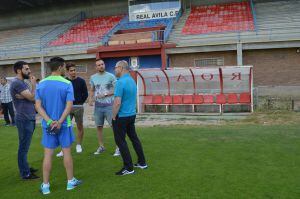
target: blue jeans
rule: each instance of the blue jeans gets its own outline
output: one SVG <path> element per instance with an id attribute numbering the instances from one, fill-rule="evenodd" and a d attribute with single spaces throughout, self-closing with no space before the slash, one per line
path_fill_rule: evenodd
<path id="1" fill-rule="evenodd" d="M 27 157 L 28 151 L 30 146 L 33 133 L 35 129 L 35 120 L 22 120 L 16 119 L 16 125 L 18 130 L 19 140 L 18 159 L 18 165 L 21 177 L 25 177 L 29 175 L 30 173 L 30 168 L 27 161 Z"/>
<path id="2" fill-rule="evenodd" d="M 95 106 L 94 112 L 95 124 L 98 127 L 103 127 L 104 123 L 105 118 L 106 119 L 109 125 L 112 126 L 112 106 Z"/>

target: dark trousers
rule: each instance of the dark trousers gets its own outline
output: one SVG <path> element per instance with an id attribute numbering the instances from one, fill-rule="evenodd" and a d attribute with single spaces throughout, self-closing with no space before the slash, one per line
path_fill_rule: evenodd
<path id="1" fill-rule="evenodd" d="M 136 116 L 134 115 L 135 116 L 125 117 L 118 117 L 112 122 L 113 126 L 114 135 L 115 141 L 117 145 L 118 146 L 123 160 L 124 168 L 127 169 L 131 170 L 133 169 L 133 165 L 132 160 L 129 149 L 127 143 L 125 139 L 126 135 L 127 134 L 132 143 L 134 149 L 138 157 L 138 163 L 141 164 L 145 164 L 145 159 L 142 146 L 140 141 L 136 133 L 135 126 L 135 120 Z"/>
<path id="2" fill-rule="evenodd" d="M 11 123 L 14 124 L 15 123 L 14 118 L 15 118 L 13 104 L 14 103 L 10 102 L 8 103 L 2 103 L 2 105 L 4 117 L 6 124 L 10 124 Z M 10 115 L 11 121 L 10 123 L 9 114 Z"/>
<path id="3" fill-rule="evenodd" d="M 17 118 L 16 123 L 16 125 L 18 130 L 19 140 L 18 159 L 18 165 L 21 177 L 25 177 L 29 175 L 30 173 L 30 169 L 29 165 L 27 161 L 27 156 L 31 142 L 32 136 L 35 129 L 35 120 L 18 120 Z"/>

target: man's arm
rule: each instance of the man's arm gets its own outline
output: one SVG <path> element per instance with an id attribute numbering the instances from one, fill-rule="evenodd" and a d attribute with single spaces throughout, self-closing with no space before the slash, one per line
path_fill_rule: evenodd
<path id="1" fill-rule="evenodd" d="M 30 80 L 32 87 L 32 91 L 29 91 L 29 89 L 27 89 L 21 92 L 20 93 L 21 96 L 30 101 L 34 101 L 33 102 L 35 101 L 35 97 L 36 83 L 36 79 L 33 75 L 32 77 L 31 75 Z"/>
<path id="2" fill-rule="evenodd" d="M 115 97 L 113 107 L 112 119 L 115 120 L 120 108 L 121 104 L 121 98 L 119 97 Z"/>
<path id="3" fill-rule="evenodd" d="M 73 101 L 67 101 L 66 106 L 63 113 L 62 114 L 59 120 L 58 119 L 59 127 L 60 129 L 61 125 L 65 120 L 70 113 L 72 109 L 73 103 Z"/>
<path id="4" fill-rule="evenodd" d="M 87 86 L 85 80 L 83 80 L 82 87 L 83 88 L 82 93 L 83 99 L 83 103 L 87 100 L 88 96 L 88 91 Z"/>
<path id="5" fill-rule="evenodd" d="M 35 107 L 37 111 L 46 122 L 50 120 L 51 119 L 47 114 L 43 107 L 42 108 L 41 100 L 36 100 Z"/>
<path id="6" fill-rule="evenodd" d="M 89 105 L 92 106 L 93 106 L 93 104 L 95 100 L 94 99 L 94 94 L 95 88 L 92 84 L 91 86 L 90 91 L 89 101 Z"/>

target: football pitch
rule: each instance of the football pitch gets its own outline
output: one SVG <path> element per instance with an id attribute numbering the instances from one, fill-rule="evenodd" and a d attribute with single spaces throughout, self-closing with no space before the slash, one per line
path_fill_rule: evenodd
<path id="1" fill-rule="evenodd" d="M 51 195 L 43 196 L 38 191 L 42 180 L 22 181 L 19 176 L 17 165 L 17 158 L 18 138 L 16 128 L 0 126 L 0 198 L 69 198 L 153 198 L 231 198 L 300 198 L 300 124 L 276 125 L 247 124 L 233 125 L 228 124 L 216 126 L 188 126 L 148 127 L 138 128 L 138 132 L 143 145 L 149 168 L 145 170 L 136 169 L 135 175 L 115 176 L 115 172 L 122 167 L 120 157 L 113 157 L 114 145 L 113 135 L 111 129 L 105 129 L 106 152 L 99 155 L 93 154 L 97 147 L 96 129 L 86 129 L 83 146 L 84 151 L 80 154 L 75 153 L 75 147 L 73 146 L 74 169 L 75 177 L 83 180 L 83 184 L 74 190 L 66 192 L 66 175 L 61 158 L 53 157 L 53 165 L 50 182 L 51 186 Z M 32 166 L 39 169 L 36 175 L 41 176 L 41 167 L 43 155 L 43 149 L 40 143 L 41 137 L 41 130 L 38 126 L 34 134 L 28 158 Z M 129 141 L 133 161 L 136 161 L 136 156 Z"/>

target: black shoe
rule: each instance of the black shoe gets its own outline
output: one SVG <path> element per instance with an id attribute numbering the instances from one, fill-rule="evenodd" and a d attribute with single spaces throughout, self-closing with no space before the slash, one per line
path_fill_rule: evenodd
<path id="1" fill-rule="evenodd" d="M 133 165 L 135 166 L 134 167 L 142 169 L 147 169 L 148 167 L 148 165 L 146 164 L 141 164 L 137 163 Z"/>
<path id="2" fill-rule="evenodd" d="M 39 170 L 31 167 L 30 170 L 31 173 L 34 173 L 38 171 Z"/>
<path id="3" fill-rule="evenodd" d="M 129 169 L 122 168 L 122 169 L 114 174 L 121 176 L 130 174 L 134 174 L 135 171 L 133 169 L 131 170 L 127 170 Z"/>
<path id="4" fill-rule="evenodd" d="M 39 179 L 39 177 L 34 174 L 29 174 L 28 176 L 24 177 L 23 176 L 23 180 L 30 180 Z"/>

